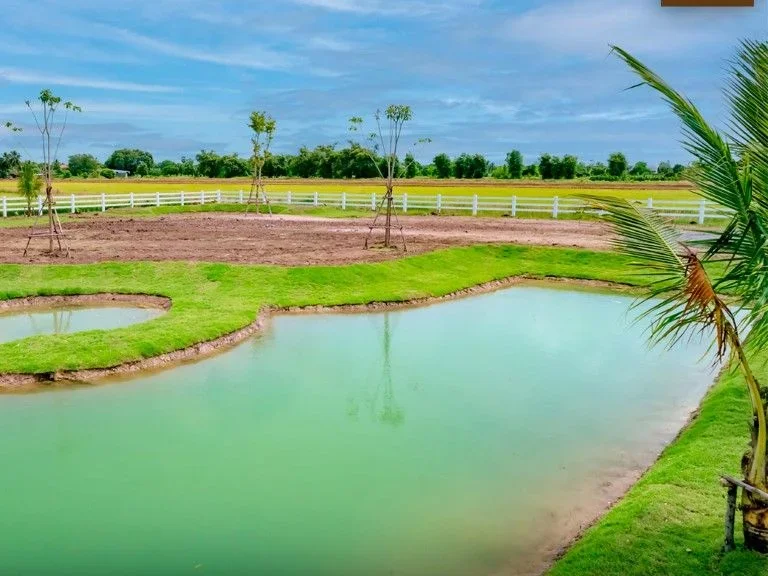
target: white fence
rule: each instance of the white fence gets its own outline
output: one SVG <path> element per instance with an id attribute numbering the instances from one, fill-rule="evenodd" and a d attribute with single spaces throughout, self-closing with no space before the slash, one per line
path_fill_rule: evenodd
<path id="1" fill-rule="evenodd" d="M 506 197 L 435 195 L 411 195 L 403 193 L 394 195 L 396 206 L 403 214 L 409 211 L 450 212 L 473 214 L 506 214 L 512 216 L 532 216 L 557 218 L 570 215 L 601 215 L 578 198 L 510 196 Z M 57 196 L 57 208 L 59 212 L 105 211 L 109 208 L 126 208 L 197 205 L 213 203 L 226 204 L 244 204 L 248 197 L 248 191 L 215 191 L 100 194 Z M 313 207 L 331 207 L 343 210 L 375 210 L 382 198 L 381 193 L 356 193 L 288 192 L 269 192 L 269 202 L 274 205 Z M 702 200 L 656 200 L 649 198 L 641 203 L 651 208 L 663 216 L 702 224 L 707 220 L 729 218 L 731 212 L 713 203 Z M 26 201 L 18 197 L 2 196 L 2 217 L 21 214 L 27 210 Z M 43 213 L 43 198 L 39 196 L 32 210 Z"/>

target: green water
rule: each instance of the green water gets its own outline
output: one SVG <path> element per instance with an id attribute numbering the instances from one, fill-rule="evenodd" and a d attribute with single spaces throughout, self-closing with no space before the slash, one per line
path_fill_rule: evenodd
<path id="1" fill-rule="evenodd" d="M 149 320 L 158 316 L 162 312 L 155 309 L 110 306 L 106 307 L 82 308 L 78 307 L 59 307 L 43 310 L 14 311 L 0 315 L 0 342 L 4 342 L 42 334 L 62 334 L 81 331 L 100 329 L 104 330 L 117 328 Z"/>
<path id="2" fill-rule="evenodd" d="M 0 573 L 11 575 L 263 574 L 268 575 L 478 575 L 523 573 L 562 542 L 562 528 L 578 523 L 624 474 L 642 469 L 674 434 L 711 382 L 711 371 L 699 361 L 703 347 L 648 352 L 640 326 L 631 326 L 626 297 L 534 287 L 518 288 L 418 309 L 363 315 L 282 316 L 274 319 L 268 333 L 215 357 L 166 371 L 109 385 L 0 398 L 0 500 Z"/>

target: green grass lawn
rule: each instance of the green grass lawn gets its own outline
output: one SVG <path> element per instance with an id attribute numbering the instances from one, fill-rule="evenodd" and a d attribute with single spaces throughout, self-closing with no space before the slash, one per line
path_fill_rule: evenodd
<path id="1" fill-rule="evenodd" d="M 470 181 L 465 184 L 445 186 L 432 186 L 420 184 L 397 184 L 396 193 L 406 192 L 410 195 L 424 195 L 433 196 L 439 193 L 445 196 L 470 196 L 474 195 L 490 197 L 536 197 L 549 198 L 555 196 L 565 197 L 571 194 L 584 192 L 644 200 L 652 196 L 655 200 L 689 200 L 697 198 L 690 190 L 676 188 L 648 188 L 653 185 L 641 183 L 627 189 L 613 188 L 596 185 L 592 188 L 578 188 L 567 185 L 539 185 L 535 186 L 513 185 L 506 181 L 497 183 L 478 185 Z M 167 182 L 150 180 L 57 180 L 54 186 L 63 194 L 138 193 L 165 192 L 192 192 L 220 190 L 227 191 L 248 190 L 249 184 L 242 180 L 223 181 L 219 180 L 195 179 Z M 267 192 L 303 192 L 338 193 L 345 191 L 349 193 L 381 193 L 383 186 L 366 183 L 345 182 L 341 183 L 318 180 L 317 182 L 305 181 L 300 183 L 266 182 Z M 0 181 L 0 195 L 16 196 L 15 181 Z"/>
<path id="2" fill-rule="evenodd" d="M 289 268 L 203 263 L 107 263 L 87 265 L 0 266 L 0 298 L 45 294 L 116 292 L 157 294 L 174 299 L 170 312 L 146 323 L 109 331 L 92 331 L 60 336 L 38 336 L 0 345 L 0 372 L 52 372 L 59 369 L 103 367 L 164 353 L 231 332 L 255 320 L 261 306 L 331 305 L 391 301 L 442 295 L 484 282 L 513 275 L 552 276 L 642 284 L 645 280 L 627 268 L 627 259 L 615 254 L 566 249 L 511 246 L 480 246 L 445 250 L 389 262 L 338 267 L 309 267 Z M 599 521 L 551 570 L 553 576 L 657 575 L 684 576 L 717 575 L 748 576 L 768 573 L 768 558 L 740 550 L 721 557 L 724 492 L 717 482 L 720 472 L 736 473 L 747 441 L 749 408 L 744 383 L 738 375 L 727 375 L 719 381 L 702 403 L 700 415 L 618 505 Z M 755 362 L 763 381 L 768 380 L 768 350 Z"/>

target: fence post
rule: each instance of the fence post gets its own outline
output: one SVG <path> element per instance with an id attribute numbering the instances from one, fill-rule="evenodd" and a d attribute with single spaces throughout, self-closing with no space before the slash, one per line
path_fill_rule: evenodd
<path id="1" fill-rule="evenodd" d="M 516 217 L 517 209 L 517 197 L 518 196 L 514 195 L 512 196 L 511 215 L 512 217 Z"/>
<path id="2" fill-rule="evenodd" d="M 342 210 L 346 210 L 346 192 L 342 192 L 341 201 L 341 208 Z"/>
<path id="3" fill-rule="evenodd" d="M 42 215 L 43 211 L 43 203 L 42 196 L 40 196 L 38 195 L 37 207 L 38 215 Z"/>
<path id="4" fill-rule="evenodd" d="M 185 194 L 183 190 L 180 193 L 180 206 L 182 206 L 182 208 L 185 204 Z"/>
<path id="5" fill-rule="evenodd" d="M 243 191 L 241 188 L 239 191 L 239 203 L 242 204 L 243 204 Z"/>
<path id="6" fill-rule="evenodd" d="M 559 198 L 560 197 L 557 196 L 553 197 L 552 218 L 556 219 L 558 218 L 559 208 Z"/>
<path id="7" fill-rule="evenodd" d="M 442 205 L 442 196 L 439 192 L 437 195 L 436 206 L 437 213 L 440 214 Z"/>
<path id="8" fill-rule="evenodd" d="M 701 200 L 699 206 L 698 219 L 698 223 L 699 225 L 703 225 L 705 221 L 706 209 L 706 202 L 705 200 Z"/>
<path id="9" fill-rule="evenodd" d="M 477 215 L 478 207 L 478 196 L 476 193 L 473 197 L 472 206 L 472 214 L 473 216 Z"/>
<path id="10" fill-rule="evenodd" d="M 647 200 L 647 208 L 649 209 L 653 209 L 653 198 L 651 197 L 650 196 Z"/>
<path id="11" fill-rule="evenodd" d="M 4 218 L 7 217 L 7 200 L 6 196 L 2 196 L 2 215 Z"/>
<path id="12" fill-rule="evenodd" d="M 221 190 L 219 189 L 217 189 L 216 194 L 216 203 L 221 203 Z"/>
<path id="13" fill-rule="evenodd" d="M 287 204 L 289 204 L 289 206 L 292 202 L 292 193 L 289 189 L 289 191 L 287 191 Z"/>
<path id="14" fill-rule="evenodd" d="M 156 206 L 160 207 L 160 193 L 158 192 L 156 192 L 156 196 L 155 201 L 156 199 Z"/>
<path id="15" fill-rule="evenodd" d="M 70 211 L 73 215 L 76 212 L 75 195 L 71 193 L 70 200 Z"/>
<path id="16" fill-rule="evenodd" d="M 106 196 L 104 192 L 102 192 L 101 195 L 101 212 L 105 212 L 106 206 Z"/>
<path id="17" fill-rule="evenodd" d="M 373 192 L 371 194 L 371 210 L 374 211 L 376 210 L 376 194 L 377 193 Z"/>
<path id="18" fill-rule="evenodd" d="M 314 192 L 313 197 L 313 204 L 316 208 L 319 204 L 318 192 Z"/>
<path id="19" fill-rule="evenodd" d="M 402 209 L 405 214 L 406 211 L 407 213 L 408 205 L 407 193 L 403 193 L 402 198 Z"/>
<path id="20" fill-rule="evenodd" d="M 134 208 L 134 193 L 132 192 L 130 192 L 130 207 L 133 208 Z"/>

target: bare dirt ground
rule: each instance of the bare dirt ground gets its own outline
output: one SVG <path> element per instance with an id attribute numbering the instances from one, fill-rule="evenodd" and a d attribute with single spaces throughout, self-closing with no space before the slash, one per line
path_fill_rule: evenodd
<path id="1" fill-rule="evenodd" d="M 241 214 L 209 213 L 171 215 L 149 218 L 135 218 L 104 216 L 84 216 L 65 224 L 72 258 L 51 258 L 43 252 L 48 240 L 34 239 L 26 258 L 22 255 L 29 228 L 0 228 L 0 262 L 13 263 L 45 262 L 76 263 L 103 261 L 154 260 L 210 261 L 288 265 L 339 264 L 384 260 L 403 256 L 402 245 L 397 230 L 398 250 L 362 249 L 370 219 L 331 219 L 307 216 L 247 216 Z M 447 247 L 487 243 L 512 243 L 606 249 L 612 236 L 605 225 L 593 222 L 461 217 L 410 216 L 401 218 L 409 255 Z M 375 229 L 373 239 L 378 244 L 383 240 L 383 230 Z"/>

